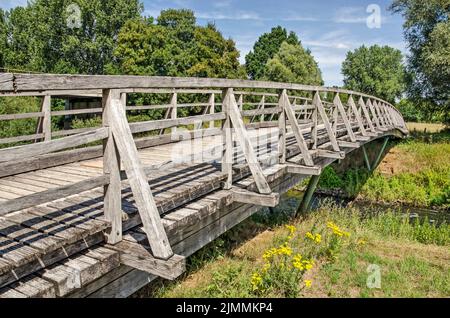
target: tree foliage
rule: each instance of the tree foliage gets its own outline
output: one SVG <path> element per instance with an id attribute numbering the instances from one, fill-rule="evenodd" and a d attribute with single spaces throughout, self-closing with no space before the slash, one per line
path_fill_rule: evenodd
<path id="1" fill-rule="evenodd" d="M 449 17 L 450 15 L 450 0 L 429 0 L 425 1 L 417 0 L 395 0 L 391 6 L 391 10 L 397 13 L 401 13 L 405 18 L 404 31 L 410 53 L 408 57 L 408 70 L 411 75 L 408 87 L 408 91 L 410 98 L 414 99 L 424 109 L 430 112 L 443 112 L 447 121 L 450 121 L 450 25 Z"/>
<path id="2" fill-rule="evenodd" d="M 297 35 L 293 32 L 287 33 L 286 29 L 278 26 L 271 29 L 270 33 L 265 33 L 261 35 L 254 45 L 252 51 L 248 53 L 245 58 L 246 62 L 245 64 L 247 73 L 250 78 L 256 80 L 263 78 L 265 73 L 265 68 L 268 61 L 273 58 L 280 48 L 283 42 L 293 45 L 300 45 Z"/>
<path id="3" fill-rule="evenodd" d="M 5 13 L 1 8 L 0 10 L 0 68 L 3 68 L 5 63 L 5 53 L 7 46 L 7 34 L 6 17 Z"/>
<path id="4" fill-rule="evenodd" d="M 5 51 L 4 63 L 6 67 L 42 72 L 64 73 L 102 74 L 105 70 L 105 66 L 112 61 L 114 47 L 119 31 L 128 19 L 139 17 L 143 8 L 139 0 L 113 0 L 109 1 L 95 0 L 86 1 L 76 0 L 36 0 L 31 2 L 25 7 L 16 7 L 7 13 L 6 23 L 8 38 L 8 45 Z M 69 24 L 77 13 L 70 8 L 72 4 L 77 4 L 80 9 L 80 25 Z"/>
<path id="5" fill-rule="evenodd" d="M 320 70 L 317 63 L 309 51 L 304 49 L 300 44 L 290 44 L 287 42 L 283 42 L 279 50 L 273 58 L 269 59 L 264 69 L 264 78 L 271 81 L 297 83 L 309 85 L 323 85 L 323 82 Z"/>
<path id="6" fill-rule="evenodd" d="M 402 61 L 402 54 L 399 50 L 386 46 L 381 47 L 377 45 L 369 47 L 363 46 L 352 52 L 348 52 L 345 60 L 342 66 L 342 72 L 344 76 L 344 83 L 346 88 L 357 91 L 376 96 L 392 103 L 404 93 L 405 87 L 405 70 Z"/>
<path id="7" fill-rule="evenodd" d="M 141 18 L 132 20 L 126 23 L 119 35 L 117 49 L 113 52 L 118 64 L 112 66 L 111 70 L 118 73 L 142 75 L 175 76 L 215 77 L 228 78 L 237 78 L 245 76 L 239 64 L 239 53 L 231 39 L 225 39 L 212 23 L 205 26 L 198 26 L 193 12 L 189 10 L 171 10 L 162 11 L 155 24 L 152 18 Z"/>

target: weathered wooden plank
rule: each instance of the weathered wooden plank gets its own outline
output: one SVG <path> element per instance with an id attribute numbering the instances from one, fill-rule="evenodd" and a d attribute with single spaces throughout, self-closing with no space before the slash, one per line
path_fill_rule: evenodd
<path id="1" fill-rule="evenodd" d="M 347 130 L 347 134 L 351 141 L 354 142 L 356 141 L 355 136 L 348 117 L 345 109 L 340 99 L 339 94 L 336 94 L 334 100 L 334 104 L 341 115 L 341 117 Z"/>
<path id="2" fill-rule="evenodd" d="M 0 91 L 5 92 L 14 90 L 14 75 L 11 73 L 0 73 Z"/>
<path id="3" fill-rule="evenodd" d="M 31 157 L 53 152 L 64 149 L 78 146 L 106 138 L 108 134 L 108 128 L 100 128 L 98 129 L 84 133 L 55 140 L 28 145 L 9 148 L 4 149 L 0 149 L 0 162 L 19 160 L 26 156 Z"/>
<path id="4" fill-rule="evenodd" d="M 20 113 L 12 114 L 0 115 L 0 121 L 11 120 L 25 119 L 43 117 L 45 113 L 41 112 L 33 112 L 31 113 Z"/>
<path id="5" fill-rule="evenodd" d="M 99 177 L 93 178 L 73 184 L 52 189 L 28 195 L 12 200 L 0 203 L 0 215 L 4 215 L 8 213 L 24 209 L 55 200 L 82 192 L 90 190 L 97 187 L 105 185 L 109 182 L 109 177 L 107 175 Z"/>
<path id="6" fill-rule="evenodd" d="M 35 140 L 44 137 L 44 134 L 39 133 L 39 134 L 28 135 L 22 136 L 13 137 L 5 138 L 0 139 L 0 144 L 5 144 L 21 142 Z"/>
<path id="7" fill-rule="evenodd" d="M 319 113 L 324 124 L 326 130 L 328 134 L 328 137 L 332 145 L 334 151 L 340 151 L 339 147 L 337 143 L 336 137 L 334 133 L 324 108 L 318 92 L 316 92 L 313 102 L 317 109 Z"/>
<path id="8" fill-rule="evenodd" d="M 225 119 L 225 115 L 222 113 L 217 113 L 213 114 L 210 114 L 194 116 L 185 117 L 173 119 L 167 119 L 150 121 L 142 122 L 130 123 L 130 126 L 132 134 L 148 131 L 164 129 L 178 126 L 183 125 L 194 124 L 200 121 L 204 121 L 221 120 Z"/>

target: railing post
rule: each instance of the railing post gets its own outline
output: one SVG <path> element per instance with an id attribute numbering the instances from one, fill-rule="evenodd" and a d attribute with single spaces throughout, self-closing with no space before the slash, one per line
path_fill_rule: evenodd
<path id="1" fill-rule="evenodd" d="M 210 114 L 214 114 L 215 112 L 215 93 L 211 93 L 210 99 L 209 100 L 210 110 Z M 210 130 L 211 129 L 215 128 L 215 121 L 210 121 L 209 126 Z"/>
<path id="2" fill-rule="evenodd" d="M 285 104 L 283 98 L 285 91 L 284 89 L 281 94 L 280 92 L 279 98 L 278 107 L 282 108 L 281 109 L 278 120 L 279 133 L 278 140 L 278 153 L 281 155 L 279 161 L 282 164 L 286 163 L 286 123 Z"/>
<path id="3" fill-rule="evenodd" d="M 106 234 L 106 241 L 110 244 L 116 244 L 122 240 L 122 218 L 121 195 L 120 161 L 120 156 L 112 134 L 111 128 L 109 131 L 108 138 L 103 141 L 103 173 L 109 177 L 109 184 L 104 186 L 104 211 L 105 217 L 111 224 L 111 228 Z M 102 119 L 103 121 L 103 127 L 110 127 L 112 123 L 111 112 L 111 108 L 116 106 L 119 104 L 122 106 L 123 99 L 117 90 L 111 90 L 107 89 L 103 91 L 102 105 L 103 109 Z"/>
<path id="4" fill-rule="evenodd" d="M 261 110 L 264 110 L 265 108 L 265 95 L 263 95 L 261 101 Z M 260 117 L 260 121 L 261 123 L 264 122 L 265 119 L 265 115 L 263 113 Z"/>
<path id="5" fill-rule="evenodd" d="M 351 94 L 349 97 L 348 103 L 350 106 L 357 122 L 358 124 L 359 129 L 362 135 L 363 136 L 367 136 L 367 134 L 364 126 L 362 120 L 355 103 L 353 98 Z"/>
<path id="6" fill-rule="evenodd" d="M 177 94 L 175 91 L 172 95 L 171 100 L 171 119 L 177 119 Z M 172 127 L 171 130 L 172 133 L 176 133 L 177 131 L 177 127 Z"/>
<path id="7" fill-rule="evenodd" d="M 43 119 L 42 128 L 44 136 L 44 141 L 50 141 L 51 139 L 51 99 L 50 95 L 45 95 L 43 99 L 43 101 L 42 110 L 44 114 Z"/>
<path id="8" fill-rule="evenodd" d="M 232 128 L 230 114 L 230 106 L 228 101 L 226 97 L 228 93 L 232 94 L 233 88 L 223 89 L 222 96 L 222 111 L 226 117 L 224 120 L 222 127 L 222 142 L 224 149 L 223 148 L 221 163 L 222 171 L 227 177 L 224 184 L 224 189 L 231 189 L 232 185 L 232 173 L 233 147 Z"/>
<path id="9" fill-rule="evenodd" d="M 311 129 L 311 134 L 313 145 L 312 143 L 312 148 L 313 150 L 317 149 L 317 141 L 318 123 L 318 110 L 317 101 L 314 95 L 312 102 L 313 107 L 314 105 L 314 109 L 312 113 L 312 117 L 313 125 Z"/>

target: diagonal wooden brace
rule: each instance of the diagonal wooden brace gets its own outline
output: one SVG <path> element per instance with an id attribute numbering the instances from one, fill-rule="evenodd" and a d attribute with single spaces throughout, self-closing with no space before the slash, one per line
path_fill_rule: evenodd
<path id="1" fill-rule="evenodd" d="M 294 112 L 288 96 L 286 90 L 283 90 L 281 97 L 281 102 L 283 106 L 284 111 L 291 126 L 294 135 L 303 157 L 304 161 L 307 166 L 314 166 L 314 163 L 308 149 L 308 147 L 299 126 Z"/>
<path id="2" fill-rule="evenodd" d="M 318 92 L 317 91 L 314 97 L 313 102 L 313 103 L 317 109 L 321 117 L 329 137 L 332 146 L 334 151 L 339 152 L 340 152 L 340 149 L 335 135 L 323 105 Z"/>
<path id="3" fill-rule="evenodd" d="M 340 99 L 339 94 L 340 93 L 336 93 L 334 100 L 334 104 L 337 108 L 341 116 L 347 131 L 348 136 L 350 139 L 350 141 L 355 142 L 356 140 L 355 136 L 350 123 L 349 119 L 345 110 Z"/>
<path id="4" fill-rule="evenodd" d="M 249 167 L 258 189 L 261 194 L 268 194 L 272 193 L 269 185 L 265 177 L 252 145 L 238 106 L 232 88 L 228 88 L 225 93 L 225 96 L 223 100 L 227 114 L 230 119 L 235 132 L 235 136 L 238 142 L 241 147 Z"/>
<path id="5" fill-rule="evenodd" d="M 109 110 L 110 128 L 128 178 L 141 219 L 147 237 L 154 257 L 162 259 L 167 259 L 171 257 L 173 253 L 154 200 L 152 192 L 138 154 L 138 152 L 119 96 L 108 100 L 110 104 Z"/>

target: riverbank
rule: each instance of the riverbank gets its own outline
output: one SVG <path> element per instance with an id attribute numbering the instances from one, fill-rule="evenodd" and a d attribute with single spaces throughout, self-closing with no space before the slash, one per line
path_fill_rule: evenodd
<path id="1" fill-rule="evenodd" d="M 450 228 L 447 223 L 437 227 L 427 222 L 411 222 L 400 214 L 391 211 L 375 213 L 371 216 L 361 217 L 362 213 L 358 208 L 342 208 L 326 205 L 306 216 L 295 220 L 289 219 L 294 209 L 285 201 L 283 206 L 277 208 L 277 214 L 260 213 L 196 254 L 189 260 L 188 271 L 184 277 L 172 283 L 163 282 L 141 290 L 135 297 L 447 297 L 450 293 Z"/>
<path id="2" fill-rule="evenodd" d="M 407 205 L 417 207 L 431 208 L 441 210 L 450 210 L 450 130 L 443 130 L 435 133 L 413 132 L 407 140 L 399 142 L 393 142 L 388 152 L 378 167 L 373 173 L 369 173 L 366 168 L 360 167 L 339 171 L 339 164 L 334 164 L 326 168 L 321 177 L 319 184 L 319 188 L 326 191 L 337 192 L 346 197 L 358 200 L 390 204 Z"/>

